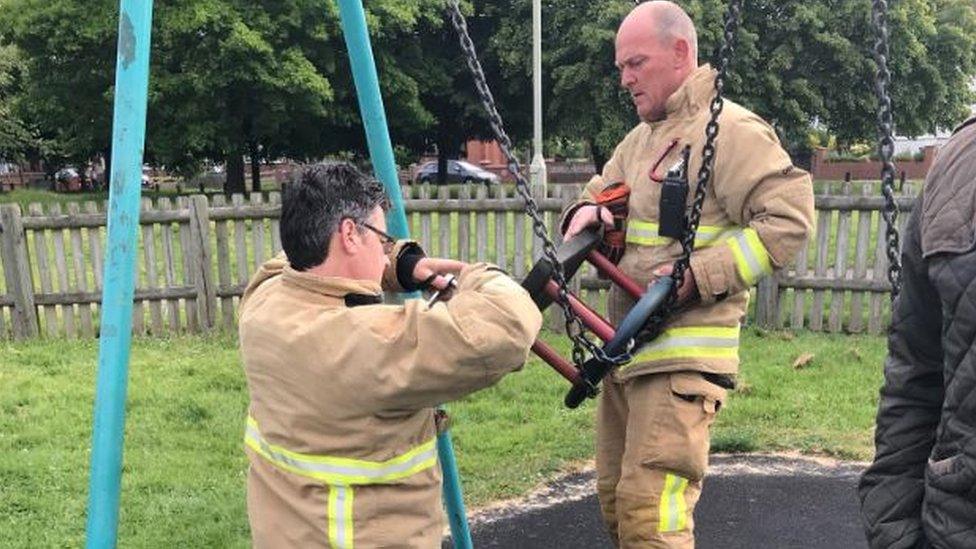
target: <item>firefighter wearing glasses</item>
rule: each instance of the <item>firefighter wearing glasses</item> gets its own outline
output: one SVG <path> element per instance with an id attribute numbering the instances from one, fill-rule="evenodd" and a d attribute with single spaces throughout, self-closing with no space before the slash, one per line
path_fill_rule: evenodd
<path id="1" fill-rule="evenodd" d="M 495 383 L 506 374 L 521 367 L 541 326 L 541 315 L 524 289 L 494 266 L 429 258 L 411 241 L 394 242 L 385 232 L 383 186 L 346 163 L 309 166 L 286 189 L 282 204 L 281 239 L 286 254 L 264 264 L 253 277 L 241 301 L 240 345 L 251 397 L 244 441 L 250 463 L 246 497 L 254 547 L 439 547 L 443 528 L 440 471 L 437 463 L 435 405 L 455 399 Z M 400 305 L 382 305 L 381 290 L 412 290 L 425 283 L 441 292 L 441 301 L 431 304 L 413 298 Z M 457 287 L 450 296 L 446 275 L 457 275 Z"/>

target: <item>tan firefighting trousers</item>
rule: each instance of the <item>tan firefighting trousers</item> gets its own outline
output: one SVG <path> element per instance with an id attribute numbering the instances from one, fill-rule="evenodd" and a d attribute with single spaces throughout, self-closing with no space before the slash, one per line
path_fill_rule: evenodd
<path id="1" fill-rule="evenodd" d="M 708 463 L 710 427 L 726 395 L 726 390 L 704 379 L 699 372 L 683 371 L 647 374 L 620 381 L 609 379 L 605 382 L 597 413 L 597 459 L 598 493 L 604 521 L 616 546 L 624 548 L 694 548 L 693 511 L 701 492 L 703 479 Z"/>

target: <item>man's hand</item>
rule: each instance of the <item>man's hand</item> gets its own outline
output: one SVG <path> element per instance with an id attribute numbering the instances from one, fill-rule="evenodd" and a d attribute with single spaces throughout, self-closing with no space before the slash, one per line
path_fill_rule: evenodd
<path id="1" fill-rule="evenodd" d="M 677 297 L 677 306 L 681 306 L 698 300 L 700 296 L 695 277 L 691 269 L 689 268 L 684 271 L 683 284 L 678 288 Z M 673 271 L 673 265 L 666 265 L 655 269 L 652 273 L 656 279 L 671 275 Z"/>
<path id="2" fill-rule="evenodd" d="M 418 261 L 414 269 L 413 276 L 415 281 L 420 282 L 426 281 L 431 278 L 428 288 L 441 291 L 441 297 L 438 299 L 446 301 L 451 298 L 451 292 L 448 286 L 447 274 L 459 275 L 462 269 L 468 265 L 467 263 L 450 259 L 424 257 Z"/>
<path id="3" fill-rule="evenodd" d="M 585 205 L 580 207 L 574 212 L 563 238 L 564 241 L 568 241 L 588 227 L 598 225 L 600 221 L 609 228 L 613 228 L 614 222 L 611 212 L 606 208 L 595 205 Z"/>

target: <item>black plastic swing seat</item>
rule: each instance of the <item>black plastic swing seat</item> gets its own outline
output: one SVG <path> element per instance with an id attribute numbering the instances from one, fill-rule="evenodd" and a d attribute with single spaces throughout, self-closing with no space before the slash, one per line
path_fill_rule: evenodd
<path id="1" fill-rule="evenodd" d="M 667 276 L 659 279 L 653 284 L 648 289 L 620 322 L 616 329 L 614 338 L 604 345 L 603 350 L 607 356 L 612 357 L 628 352 L 638 334 L 646 327 L 652 316 L 665 304 L 674 284 L 674 280 Z M 604 362 L 596 357 L 592 357 L 583 364 L 581 372 L 581 381 L 570 389 L 563 402 L 568 408 L 576 408 L 584 399 L 596 397 L 598 384 L 613 368 L 615 364 Z"/>
<path id="2" fill-rule="evenodd" d="M 568 241 L 561 243 L 557 248 L 556 257 L 562 267 L 566 281 L 570 281 L 585 260 L 590 251 L 597 247 L 602 238 L 601 229 L 587 229 Z M 554 301 L 544 290 L 546 285 L 553 277 L 553 267 L 544 257 L 535 263 L 530 273 L 522 280 L 522 285 L 528 292 L 539 309 L 543 311 Z"/>

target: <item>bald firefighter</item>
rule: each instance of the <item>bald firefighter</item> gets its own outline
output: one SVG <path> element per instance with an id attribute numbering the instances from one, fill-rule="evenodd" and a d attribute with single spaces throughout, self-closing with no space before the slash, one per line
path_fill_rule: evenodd
<path id="1" fill-rule="evenodd" d="M 443 528 L 440 469 L 437 462 L 435 406 L 489 386 L 522 366 L 542 323 L 540 312 L 519 285 L 494 266 L 425 257 L 416 242 L 395 241 L 385 233 L 383 186 L 349 164 L 319 164 L 303 170 L 284 192 L 280 230 L 285 254 L 264 264 L 251 280 L 241 301 L 240 344 L 251 396 L 244 443 L 250 464 L 247 485 L 248 512 L 254 547 L 439 547 Z M 457 275 L 456 289 L 434 304 L 411 298 L 402 305 L 382 305 L 382 290 L 414 290 L 426 285 L 450 293 L 445 275 Z"/>
<path id="2" fill-rule="evenodd" d="M 602 391 L 597 414 L 598 493 L 604 521 L 615 544 L 621 547 L 694 547 L 693 511 L 699 497 L 708 461 L 710 428 L 737 375 L 740 321 L 746 313 L 750 287 L 777 268 L 785 266 L 800 249 L 812 227 L 814 205 L 810 175 L 794 167 L 772 128 L 756 115 L 727 99 L 720 120 L 713 176 L 708 187 L 689 268 L 678 294 L 683 309 L 670 318 L 661 336 L 640 350 L 633 361 L 612 373 Z M 683 223 L 686 207 L 692 203 L 714 88 L 715 70 L 697 64 L 697 41 L 694 25 L 685 12 L 673 3 L 653 1 L 640 4 L 627 15 L 617 32 L 615 59 L 623 86 L 630 94 L 641 121 L 617 147 L 601 173 L 589 182 L 580 201 L 566 212 L 563 226 L 566 239 L 601 220 L 612 229 L 613 211 L 598 204 L 607 194 L 617 197 L 615 210 L 620 218 L 620 183 L 630 187 L 623 209 L 628 212 L 620 268 L 643 286 L 668 273 L 683 250 L 674 232 L 675 218 Z M 676 202 L 673 194 L 661 200 L 668 169 L 681 162 L 685 147 L 690 146 L 691 189 Z M 620 321 L 634 302 L 614 287 L 609 304 L 611 320 Z"/>

